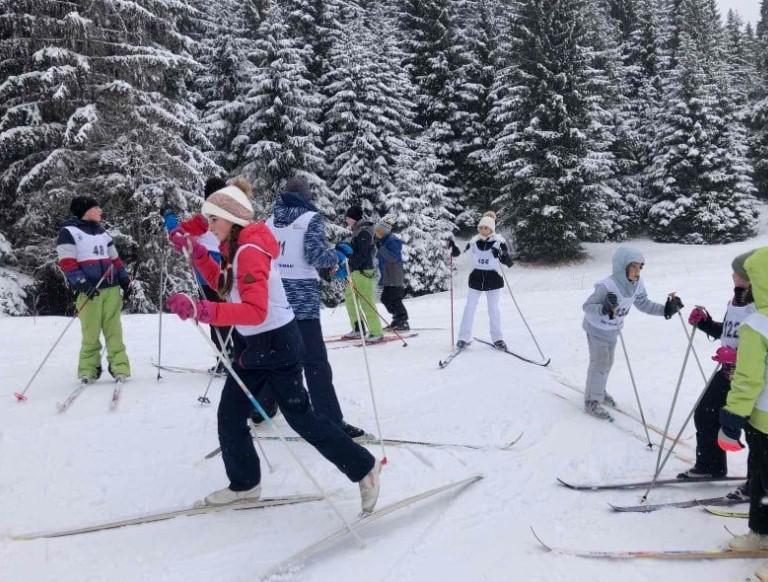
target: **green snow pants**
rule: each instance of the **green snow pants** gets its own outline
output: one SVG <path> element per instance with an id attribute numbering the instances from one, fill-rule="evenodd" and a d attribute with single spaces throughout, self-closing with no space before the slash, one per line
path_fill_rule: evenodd
<path id="1" fill-rule="evenodd" d="M 77 297 L 76 304 L 78 310 L 82 309 L 79 314 L 82 333 L 82 341 L 78 366 L 78 377 L 84 377 L 95 378 L 98 374 L 97 370 L 101 365 L 101 346 L 100 337 L 103 332 L 107 348 L 107 358 L 112 375 L 120 374 L 130 376 L 130 365 L 123 339 L 120 315 L 123 305 L 119 287 L 115 286 L 99 290 L 99 294 L 85 304 L 87 296 L 81 292 Z"/>
<path id="2" fill-rule="evenodd" d="M 378 315 L 375 308 L 374 281 L 374 272 L 372 269 L 363 271 L 354 271 L 351 273 L 352 285 L 347 285 L 345 291 L 345 302 L 347 311 L 353 328 L 357 328 L 358 320 L 355 302 L 356 300 L 367 324 L 368 332 L 372 335 L 382 335 L 382 326 Z M 357 297 L 352 298 L 354 294 L 353 287 L 357 290 Z"/>

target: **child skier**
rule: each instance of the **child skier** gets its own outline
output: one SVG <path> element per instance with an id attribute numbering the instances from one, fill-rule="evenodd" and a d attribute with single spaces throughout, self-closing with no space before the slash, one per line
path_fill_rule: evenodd
<path id="1" fill-rule="evenodd" d="M 683 307 L 682 301 L 676 295 L 670 295 L 664 305 L 651 301 L 648 297 L 643 283 L 639 277 L 645 261 L 643 255 L 636 249 L 629 247 L 619 247 L 614 254 L 612 260 L 613 274 L 595 284 L 595 290 L 583 304 L 584 318 L 582 326 L 587 336 L 590 358 L 585 391 L 585 412 L 597 418 L 612 421 L 612 416 L 602 405 L 615 406 L 615 401 L 606 391 L 608 375 L 613 364 L 616 344 L 625 319 L 633 304 L 642 312 L 652 315 L 663 316 L 668 320 Z"/>
<path id="2" fill-rule="evenodd" d="M 197 241 L 205 247 L 212 258 L 219 263 L 221 259 L 217 239 L 208 229 L 207 220 L 201 214 L 197 214 L 185 221 L 180 221 L 176 213 L 169 208 L 162 208 L 161 213 L 167 230 L 170 236 L 178 229 L 185 234 L 196 237 Z M 209 286 L 201 274 L 196 271 L 195 276 L 202 289 L 205 298 L 211 301 L 222 301 L 216 289 Z M 226 182 L 221 178 L 213 176 L 207 180 L 204 187 L 204 199 L 208 198 L 212 193 L 226 187 Z M 221 350 L 222 346 L 219 337 L 225 342 L 230 335 L 230 327 L 217 328 L 210 325 L 210 336 L 217 348 Z M 225 373 L 224 363 L 218 362 L 209 371 L 219 374 Z M 231 355 L 231 350 L 227 346 L 225 354 Z"/>
<path id="3" fill-rule="evenodd" d="M 717 445 L 717 436 L 720 425 L 719 420 L 720 409 L 725 405 L 736 359 L 739 340 L 738 329 L 741 323 L 755 311 L 749 279 L 744 267 L 744 262 L 750 253 L 737 256 L 733 263 L 733 271 L 734 295 L 727 305 L 724 320 L 716 323 L 703 307 L 696 307 L 689 316 L 689 323 L 713 338 L 720 340 L 721 345 L 713 359 L 722 365 L 706 388 L 694 414 L 697 444 L 696 449 L 696 463 L 692 468 L 678 475 L 679 479 L 687 479 L 705 477 L 719 477 L 727 475 L 727 466 L 726 453 Z"/>
<path id="4" fill-rule="evenodd" d="M 403 298 L 405 294 L 405 288 L 402 249 L 402 241 L 392 233 L 394 219 L 390 217 L 384 217 L 374 225 L 374 231 L 380 275 L 379 284 L 382 288 L 381 301 L 392 316 L 392 321 L 388 329 L 400 331 L 409 331 L 408 313 L 403 303 Z"/>
<path id="5" fill-rule="evenodd" d="M 302 349 L 301 336 L 281 281 L 276 261 L 280 253 L 280 246 L 266 224 L 253 222 L 253 208 L 250 198 L 237 185 L 230 185 L 212 194 L 201 209 L 208 218 L 210 229 L 221 242 L 223 268 L 212 259 L 200 243 L 189 241 L 196 269 L 229 300 L 224 303 L 194 301 L 184 294 L 172 294 L 166 305 L 182 319 L 194 318 L 198 322 L 222 326 L 235 325 L 234 369 L 253 394 L 257 393 L 267 383 L 289 425 L 351 480 L 359 483 L 363 513 L 372 511 L 378 498 L 380 463 L 364 448 L 353 441 L 340 426 L 314 410 L 303 384 L 301 363 Z M 210 505 L 222 505 L 259 498 L 261 493 L 259 460 L 247 424 L 252 408 L 249 400 L 230 373 L 222 391 L 218 412 L 218 433 L 229 486 L 208 495 L 203 502 Z M 184 237 L 183 233 L 175 233 L 174 238 Z"/>
<path id="6" fill-rule="evenodd" d="M 744 429 L 750 450 L 748 464 L 750 505 L 749 514 L 749 533 L 733 537 L 729 541 L 730 549 L 737 551 L 768 550 L 768 506 L 764 501 L 768 493 L 768 386 L 766 382 L 766 359 L 768 355 L 768 247 L 763 247 L 752 252 L 744 261 L 744 268 L 751 285 L 757 311 L 746 318 L 739 329 L 739 343 L 736 364 L 726 402 L 720 413 L 720 430 L 718 434 L 718 445 L 724 450 L 730 452 L 740 451 L 745 447 L 740 441 L 741 433 Z M 763 565 L 756 573 L 760 580 L 768 580 L 768 565 Z"/>
<path id="7" fill-rule="evenodd" d="M 485 292 L 489 317 L 491 340 L 497 349 L 506 351 L 507 347 L 503 339 L 501 328 L 499 304 L 504 281 L 502 275 L 498 272 L 502 264 L 510 268 L 513 264 L 506 241 L 502 236 L 495 233 L 495 212 L 487 211 L 478 223 L 478 233 L 469 242 L 463 251 L 470 251 L 474 267 L 469 276 L 469 289 L 460 327 L 459 336 L 456 347 L 463 350 L 471 340 L 473 323 L 480 296 Z M 461 252 L 452 241 L 452 256 L 457 257 Z"/>
<path id="8" fill-rule="evenodd" d="M 70 209 L 75 218 L 64 223 L 58 235 L 57 246 L 59 265 L 72 289 L 78 293 L 76 304 L 81 322 L 82 340 L 77 373 L 81 382 L 90 383 L 99 378 L 102 372 L 100 335 L 104 334 L 107 350 L 108 370 L 115 380 L 123 381 L 130 376 L 130 365 L 123 339 L 120 315 L 124 301 L 128 298 L 130 278 L 118 254 L 111 236 L 101 227 L 102 211 L 98 202 L 90 197 L 75 197 L 71 202 Z M 123 291 L 122 299 L 118 285 Z"/>
<path id="9" fill-rule="evenodd" d="M 367 342 L 372 343 L 382 342 L 383 338 L 381 321 L 375 308 L 374 285 L 374 259 L 375 249 L 373 237 L 373 222 L 364 218 L 363 209 L 359 206 L 352 206 L 346 211 L 345 220 L 348 227 L 352 232 L 352 237 L 349 242 L 352 252 L 348 257 L 347 261 L 351 283 L 345 288 L 345 303 L 353 330 L 341 337 L 345 339 L 357 339 L 365 332 L 364 325 L 358 321 L 356 302 L 368 326 Z M 338 251 L 345 252 L 343 242 L 336 246 Z"/>

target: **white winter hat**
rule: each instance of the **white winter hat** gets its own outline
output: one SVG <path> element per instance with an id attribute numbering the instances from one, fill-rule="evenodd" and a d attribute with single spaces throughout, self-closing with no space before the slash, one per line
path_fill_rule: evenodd
<path id="1" fill-rule="evenodd" d="M 254 208 L 248 196 L 242 189 L 235 185 L 230 185 L 211 194 L 204 203 L 201 210 L 202 214 L 209 216 L 216 216 L 224 219 L 241 226 L 245 226 L 253 220 Z"/>
<path id="2" fill-rule="evenodd" d="M 478 229 L 484 226 L 488 228 L 493 232 L 495 232 L 495 228 L 496 224 L 495 220 L 496 216 L 494 212 L 488 211 L 482 217 L 478 224 Z"/>

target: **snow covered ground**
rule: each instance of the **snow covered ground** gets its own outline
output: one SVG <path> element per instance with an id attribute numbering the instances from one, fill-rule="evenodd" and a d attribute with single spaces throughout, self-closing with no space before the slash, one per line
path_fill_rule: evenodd
<path id="1" fill-rule="evenodd" d="M 596 280 L 610 273 L 610 257 L 617 244 L 588 245 L 590 258 L 581 264 L 554 268 L 515 267 L 508 273 L 518 301 L 552 363 L 548 369 L 532 366 L 476 343 L 443 371 L 436 364 L 450 349 L 449 293 L 407 300 L 413 327 L 441 327 L 445 330 L 420 331 L 406 349 L 394 342 L 368 350 L 384 436 L 488 445 L 487 450 L 388 447 L 379 505 L 479 472 L 486 478 L 457 496 L 445 495 L 383 519 L 362 532 L 369 545 L 362 551 L 347 539 L 315 557 L 283 579 L 324 582 L 453 580 L 494 581 L 736 580 L 752 574 L 756 561 L 684 562 L 609 562 L 545 554 L 529 533 L 530 525 L 551 545 L 593 549 L 710 549 L 722 545 L 728 536 L 722 525 L 741 533 L 747 522 L 717 518 L 698 509 L 670 510 L 647 514 L 613 514 L 606 503 L 636 504 L 640 492 L 576 493 L 556 485 L 556 476 L 576 481 L 645 479 L 651 477 L 657 455 L 646 450 L 641 426 L 622 416 L 612 425 L 583 415 L 580 395 L 572 387 L 582 387 L 588 361 L 580 306 Z M 30 389 L 28 402 L 18 404 L 12 395 L 24 385 L 68 320 L 61 318 L 0 318 L 2 396 L 0 400 L 0 579 L 4 581 L 255 581 L 276 563 L 338 527 L 337 519 L 325 503 L 192 517 L 66 538 L 20 542 L 8 538 L 13 534 L 91 522 L 182 506 L 227 483 L 220 458 L 202 462 L 203 455 L 217 446 L 215 409 L 222 380 L 215 380 L 210 408 L 196 402 L 208 380 L 204 375 L 166 373 L 156 382 L 157 316 L 125 316 L 124 325 L 134 373 L 117 412 L 108 412 L 112 383 L 105 379 L 87 390 L 65 415 L 56 414 L 55 406 L 73 387 L 80 332 L 75 324 Z M 768 243 L 766 234 L 749 242 L 716 247 L 693 247 L 632 241 L 647 254 L 643 277 L 651 297 L 662 302 L 667 292 L 677 291 L 687 306 L 705 305 L 719 318 L 731 293 L 730 264 L 735 254 Z M 686 345 L 680 319 L 653 318 L 634 311 L 627 320 L 625 336 L 648 420 L 663 427 Z M 375 430 L 361 348 L 331 349 L 337 389 L 348 421 Z M 205 368 L 214 362 L 206 345 L 190 325 L 165 316 L 163 362 Z M 300 443 L 293 448 L 351 520 L 359 506 L 358 490 L 312 449 Z M 270 496 L 314 492 L 311 485 L 278 442 L 264 444 L 276 471 L 271 475 L 264 466 L 264 494 Z M 504 334 L 510 349 L 532 356 L 538 355 L 507 294 L 502 301 Z M 660 488 L 650 495 L 653 502 L 725 494 L 730 485 L 701 485 Z M 608 388 L 623 408 L 635 410 L 634 397 L 620 350 Z M 689 366 L 673 426 L 677 429 L 703 387 L 699 370 Z M 323 313 L 326 334 L 347 331 L 346 313 L 342 307 Z M 700 334 L 694 342 L 709 374 L 715 345 Z M 456 322 L 463 307 L 467 269 L 463 258 L 457 279 Z M 731 474 L 744 474 L 746 454 L 730 455 Z M 489 336 L 482 302 L 475 325 L 476 336 Z M 664 472 L 669 477 L 690 465 L 675 457 Z M 522 432 L 524 437 L 508 452 L 494 449 Z M 678 450 L 681 456 L 692 458 L 694 440 L 689 437 Z"/>

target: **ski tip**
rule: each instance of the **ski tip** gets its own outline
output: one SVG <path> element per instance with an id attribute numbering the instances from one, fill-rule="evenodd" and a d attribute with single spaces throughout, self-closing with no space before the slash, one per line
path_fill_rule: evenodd
<path id="1" fill-rule="evenodd" d="M 572 489 L 577 489 L 573 485 L 569 483 L 558 477 L 556 479 L 559 484 L 567 488 Z"/>
<path id="2" fill-rule="evenodd" d="M 542 364 L 543 367 L 548 367 L 551 362 L 551 358 L 548 358 L 545 363 Z"/>
<path id="3" fill-rule="evenodd" d="M 388 464 L 388 458 L 385 456 L 381 459 L 380 463 L 383 467 L 384 466 Z"/>
<path id="4" fill-rule="evenodd" d="M 18 402 L 26 401 L 27 399 L 27 397 L 25 395 L 18 392 L 14 393 L 14 395 Z"/>
<path id="5" fill-rule="evenodd" d="M 543 548 L 548 552 L 552 552 L 553 548 L 546 544 L 538 535 L 535 531 L 532 526 L 528 526 L 531 532 L 534 537 Z"/>

